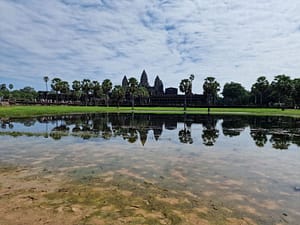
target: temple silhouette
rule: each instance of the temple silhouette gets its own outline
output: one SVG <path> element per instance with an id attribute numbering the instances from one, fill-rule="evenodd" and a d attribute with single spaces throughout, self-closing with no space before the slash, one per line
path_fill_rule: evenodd
<path id="1" fill-rule="evenodd" d="M 138 85 L 147 89 L 150 96 L 144 97 L 135 97 L 135 106 L 166 106 L 183 107 L 185 98 L 185 94 L 178 94 L 178 88 L 174 87 L 168 87 L 164 89 L 164 85 L 162 80 L 156 75 L 153 86 L 149 85 L 148 76 L 144 69 L 141 74 L 140 79 Z M 85 105 L 96 105 L 100 106 L 106 104 L 104 98 L 97 98 L 90 92 L 87 97 L 84 93 L 81 97 L 77 97 L 74 90 L 71 90 L 67 93 L 55 93 L 52 91 L 38 91 L 38 102 L 42 103 L 51 104 L 51 103 L 58 104 Z M 187 106 L 191 107 L 206 106 L 206 99 L 203 95 L 191 93 L 187 95 Z M 120 102 L 116 102 L 112 97 L 110 92 L 108 101 L 109 105 L 131 106 L 131 97 L 129 93 L 126 94 L 124 99 Z M 122 80 L 121 86 L 125 89 L 129 86 L 129 82 L 125 74 Z"/>
<path id="2" fill-rule="evenodd" d="M 147 97 L 147 101 L 143 101 L 137 98 L 136 105 L 144 105 L 146 104 L 150 106 L 183 106 L 184 98 L 184 94 L 178 94 L 178 88 L 172 87 L 168 87 L 164 89 L 164 85 L 162 80 L 156 75 L 153 86 L 149 85 L 148 76 L 145 70 L 143 70 L 140 79 L 139 86 L 143 87 L 147 89 L 149 93 L 149 97 Z M 206 100 L 204 96 L 199 94 L 195 94 L 191 93 L 187 99 L 187 106 L 200 106 L 206 104 Z M 128 80 L 126 76 L 124 76 L 122 82 L 122 87 L 124 88 L 128 87 Z M 130 98 L 129 100 L 128 95 L 123 103 L 129 104 Z"/>

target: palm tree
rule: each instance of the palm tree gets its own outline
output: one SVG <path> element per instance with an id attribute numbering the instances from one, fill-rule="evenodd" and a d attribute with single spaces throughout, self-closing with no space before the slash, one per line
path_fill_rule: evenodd
<path id="1" fill-rule="evenodd" d="M 81 83 L 81 88 L 82 90 L 85 94 L 85 99 L 86 105 L 88 104 L 89 94 L 92 88 L 92 84 L 90 80 L 88 79 L 83 79 Z"/>
<path id="2" fill-rule="evenodd" d="M 96 98 L 98 97 L 102 97 L 103 93 L 102 91 L 102 87 L 98 81 L 92 81 L 92 88 L 91 88 L 93 96 L 94 101 L 94 105 L 96 105 Z"/>
<path id="3" fill-rule="evenodd" d="M 80 81 L 76 80 L 75 79 L 72 83 L 72 88 L 74 91 L 75 97 L 76 95 L 76 100 L 78 100 L 81 96 L 82 92 L 81 91 L 81 85 Z"/>
<path id="4" fill-rule="evenodd" d="M 203 85 L 204 95 L 206 97 L 208 105 L 208 112 L 210 112 L 210 104 L 213 103 L 214 105 L 217 94 L 220 90 L 220 84 L 216 81 L 214 77 L 208 77 L 204 79 L 206 80 L 205 81 Z"/>
<path id="5" fill-rule="evenodd" d="M 65 96 L 69 93 L 70 88 L 69 87 L 69 83 L 66 81 L 61 81 L 60 86 L 60 90 L 61 94 L 63 94 L 65 100 Z"/>
<path id="6" fill-rule="evenodd" d="M 180 83 L 179 87 L 180 91 L 184 93 L 185 97 L 184 95 L 184 110 L 186 110 L 187 104 L 187 95 L 192 94 L 192 81 L 194 80 L 194 76 L 192 73 L 189 78 L 190 79 L 183 79 Z"/>
<path id="7" fill-rule="evenodd" d="M 125 95 L 125 90 L 122 86 L 118 85 L 117 85 L 113 88 L 112 92 L 112 96 L 117 102 L 117 106 L 119 109 L 120 102 L 124 99 Z"/>
<path id="8" fill-rule="evenodd" d="M 134 98 L 136 97 L 138 88 L 138 80 L 137 82 L 136 78 L 132 77 L 130 79 L 129 77 L 128 84 L 128 91 L 130 94 L 132 106 L 132 111 L 134 108 Z"/>
<path id="9" fill-rule="evenodd" d="M 9 97 L 8 95 L 9 99 L 10 100 L 12 96 L 11 90 L 14 88 L 13 84 L 9 84 L 8 86 L 10 90 L 9 95 L 8 93 Z"/>
<path id="10" fill-rule="evenodd" d="M 278 100 L 280 106 L 283 99 L 286 102 L 291 95 L 292 93 L 292 81 L 290 77 L 283 74 L 284 75 L 277 75 L 274 80 L 271 84 L 272 90 L 274 95 L 278 97 Z"/>
<path id="11" fill-rule="evenodd" d="M 269 83 L 265 76 L 260 76 L 259 78 L 258 76 L 256 83 L 252 85 L 251 91 L 255 96 L 255 105 L 256 103 L 256 95 L 259 94 L 260 98 L 260 105 L 264 104 L 263 103 L 263 97 L 265 92 L 266 94 L 266 90 L 267 91 L 269 87 Z"/>
<path id="12" fill-rule="evenodd" d="M 112 87 L 112 83 L 109 79 L 105 79 L 102 83 L 102 90 L 103 92 L 106 96 L 106 104 L 108 107 L 109 93 L 111 91 Z"/>
<path id="13" fill-rule="evenodd" d="M 47 83 L 49 81 L 49 77 L 48 76 L 44 76 L 43 79 L 46 85 L 46 92 L 48 92 L 48 88 Z"/>
<path id="14" fill-rule="evenodd" d="M 179 131 L 178 136 L 181 143 L 190 144 L 192 144 L 193 143 L 193 139 L 191 134 L 191 130 L 187 127 L 186 123 L 184 121 L 184 128 Z"/>
<path id="15" fill-rule="evenodd" d="M 4 83 L 0 85 L 0 90 L 3 91 L 7 90 L 6 83 L 5 85 Z"/>
<path id="16" fill-rule="evenodd" d="M 61 84 L 62 80 L 59 78 L 53 78 L 52 80 L 51 87 L 56 93 L 56 104 L 58 101 L 58 92 L 62 91 L 61 90 Z"/>
<path id="17" fill-rule="evenodd" d="M 297 78 L 292 81 L 293 85 L 293 91 L 292 95 L 294 104 L 294 106 L 297 106 L 298 107 L 300 103 L 300 78 Z"/>
<path id="18" fill-rule="evenodd" d="M 146 98 L 150 97 L 149 96 L 149 93 L 146 87 L 145 87 L 139 86 L 141 87 L 138 87 L 137 91 L 137 95 L 140 99 L 140 103 L 141 101 L 141 99 Z"/>

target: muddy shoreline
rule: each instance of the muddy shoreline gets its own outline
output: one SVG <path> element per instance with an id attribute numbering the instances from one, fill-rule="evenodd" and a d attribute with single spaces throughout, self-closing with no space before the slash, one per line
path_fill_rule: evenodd
<path id="1" fill-rule="evenodd" d="M 12 225 L 19 224 L 168 224 L 233 225 L 242 224 L 248 225 L 265 224 L 263 216 L 256 210 L 246 205 L 237 207 L 225 202 L 224 199 L 218 198 L 213 193 L 205 192 L 193 193 L 183 188 L 165 188 L 159 181 L 168 178 L 162 177 L 150 180 L 124 169 L 102 173 L 91 173 L 87 175 L 74 176 L 74 172 L 62 173 L 41 168 L 21 167 L 10 165 L 0 165 L 0 224 Z M 277 225 L 288 224 L 287 215 L 283 214 L 271 223 Z M 179 174 L 174 174 L 175 179 L 180 179 Z"/>

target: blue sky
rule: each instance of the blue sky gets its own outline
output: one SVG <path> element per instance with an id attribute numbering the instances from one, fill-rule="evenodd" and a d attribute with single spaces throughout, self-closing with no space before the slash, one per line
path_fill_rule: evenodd
<path id="1" fill-rule="evenodd" d="M 0 0 L 0 83 L 13 83 L 16 88 L 31 86 L 39 90 L 46 89 L 42 76 L 59 77 L 70 82 L 86 78 L 101 81 L 106 78 L 112 79 L 113 84 L 120 84 L 123 76 L 139 78 L 143 68 L 147 71 L 150 83 L 153 84 L 156 74 L 162 79 L 165 87 L 173 86 L 177 88 L 181 79 L 188 77 L 191 73 L 195 74 L 193 92 L 201 93 L 204 77 L 213 76 L 223 85 L 227 82 L 233 81 L 238 82 L 249 89 L 258 76 L 264 75 L 271 81 L 277 74 L 285 74 L 295 78 L 300 76 L 300 0 L 253 0 L 249 1 L 231 0 L 122 0 L 115 1 L 109 0 Z"/>

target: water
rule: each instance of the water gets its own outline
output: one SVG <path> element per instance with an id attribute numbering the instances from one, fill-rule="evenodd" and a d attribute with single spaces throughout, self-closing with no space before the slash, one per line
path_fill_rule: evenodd
<path id="1" fill-rule="evenodd" d="M 62 214 L 66 224 L 78 223 L 89 224 L 275 224 L 299 224 L 300 216 L 300 119 L 284 117 L 224 116 L 190 115 L 104 114 L 87 114 L 1 121 L 0 135 L 0 162 L 3 169 L 1 175 L 1 196 L 8 193 L 14 196 L 8 199 L 0 198 L 0 204 L 15 203 L 20 195 L 27 195 L 33 187 L 39 190 L 36 181 L 40 184 L 49 184 L 46 192 L 39 191 L 32 197 L 38 199 L 29 205 L 25 202 L 16 212 L 19 216 L 28 211 L 30 207 L 36 210 L 42 205 L 53 211 L 38 220 L 55 224 L 51 213 Z M 6 217 L 0 223 L 10 224 L 10 219 Z M 20 177 L 20 181 L 8 179 L 14 176 Z M 26 186 L 20 191 L 19 185 Z M 8 182 L 11 186 L 8 192 Z"/>

